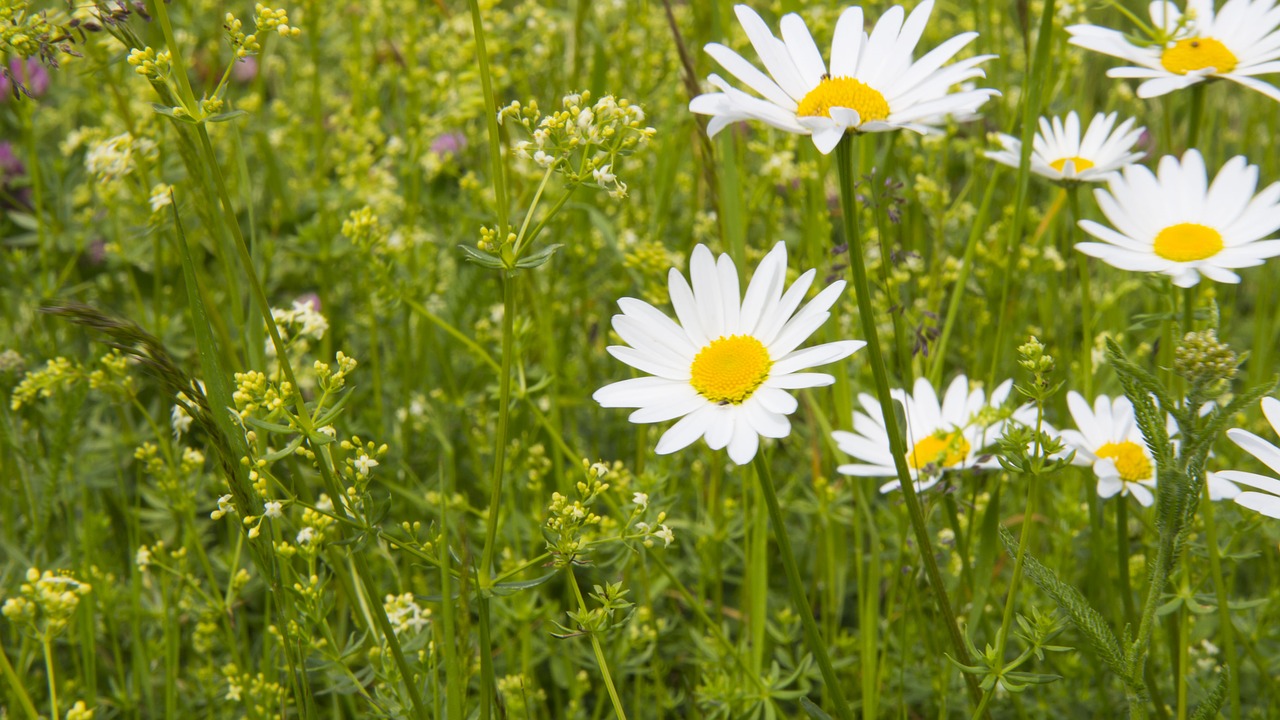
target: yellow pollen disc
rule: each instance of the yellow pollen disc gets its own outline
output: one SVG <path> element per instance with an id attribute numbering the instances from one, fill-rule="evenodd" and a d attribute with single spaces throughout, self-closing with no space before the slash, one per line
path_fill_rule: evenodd
<path id="1" fill-rule="evenodd" d="M 1122 480 L 1126 482 L 1135 482 L 1149 480 L 1152 475 L 1152 465 L 1143 448 L 1134 442 L 1126 441 L 1118 443 L 1107 443 L 1098 448 L 1094 454 L 1099 458 L 1109 458 L 1113 460 Z"/>
<path id="2" fill-rule="evenodd" d="M 948 433 L 937 433 L 923 439 L 916 444 L 907 459 L 911 467 L 918 470 L 930 465 L 948 467 L 960 464 L 967 458 L 971 448 L 966 439 L 958 432 Z"/>
<path id="3" fill-rule="evenodd" d="M 1067 162 L 1073 162 L 1076 173 L 1080 173 L 1093 167 L 1094 163 L 1087 159 L 1077 156 L 1069 157 L 1057 159 L 1050 163 L 1050 166 L 1059 172 L 1063 172 L 1065 166 Z"/>
<path id="4" fill-rule="evenodd" d="M 767 350 L 759 340 L 749 335 L 735 335 L 716 339 L 706 346 L 695 356 L 690 369 L 692 387 L 708 400 L 721 404 L 740 404 L 750 397 L 768 377 L 772 362 Z"/>
<path id="5" fill-rule="evenodd" d="M 1215 229 L 1197 223 L 1181 223 L 1164 228 L 1155 238 L 1153 250 L 1157 255 L 1165 259 L 1177 262 L 1189 262 L 1209 258 L 1220 252 L 1224 246 L 1221 234 Z"/>
<path id="6" fill-rule="evenodd" d="M 1238 59 L 1226 46 L 1216 39 L 1204 37 L 1182 39 L 1164 51 L 1161 57 L 1161 65 L 1170 72 L 1182 75 L 1207 68 L 1213 68 L 1217 74 L 1228 73 L 1236 67 Z"/>
<path id="7" fill-rule="evenodd" d="M 890 108 L 883 95 L 878 91 L 855 79 L 847 77 L 824 77 L 816 88 L 810 91 L 798 104 L 797 116 L 817 116 L 830 117 L 830 107 L 843 107 L 852 109 L 858 112 L 862 123 L 884 120 L 889 116 Z"/>

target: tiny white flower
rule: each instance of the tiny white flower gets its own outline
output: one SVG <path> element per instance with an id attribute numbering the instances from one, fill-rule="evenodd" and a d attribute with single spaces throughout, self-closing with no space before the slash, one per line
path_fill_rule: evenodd
<path id="1" fill-rule="evenodd" d="M 649 502 L 649 497 L 646 493 L 640 492 L 636 492 L 633 496 L 633 503 L 646 510 Z"/>
<path id="2" fill-rule="evenodd" d="M 613 183 L 616 179 L 616 175 L 611 172 L 611 165 L 607 164 L 592 171 L 593 177 L 596 183 L 602 185 Z"/>
<path id="3" fill-rule="evenodd" d="M 220 497 L 217 502 L 217 508 L 210 515 L 211 519 L 217 520 L 234 511 L 234 507 L 232 503 L 232 495 L 227 494 Z"/>
<path id="4" fill-rule="evenodd" d="M 158 183 L 152 189 L 149 199 L 150 206 L 153 212 L 157 212 L 163 208 L 169 206 L 172 198 L 171 194 L 172 186 L 164 183 Z"/>
<path id="5" fill-rule="evenodd" d="M 309 526 L 301 528 L 296 537 L 296 543 L 299 545 L 308 545 L 314 541 L 315 537 L 315 532 L 314 528 Z"/>
<path id="6" fill-rule="evenodd" d="M 659 530 L 653 533 L 654 536 L 664 540 L 664 547 L 669 546 L 674 540 L 674 535 L 671 529 L 666 524 L 661 524 Z"/>
<path id="7" fill-rule="evenodd" d="M 193 421 L 192 415 L 188 414 L 183 406 L 175 404 L 172 408 L 171 413 L 171 424 L 174 434 L 175 441 L 178 439 L 188 431 Z"/>
<path id="8" fill-rule="evenodd" d="M 282 512 L 282 503 L 277 501 L 269 501 L 264 504 L 264 514 L 266 517 L 279 519 L 283 517 Z"/>
<path id="9" fill-rule="evenodd" d="M 139 570 L 143 572 L 147 571 L 152 560 L 152 555 L 151 551 L 147 546 L 143 545 L 138 548 L 135 557 L 135 562 Z"/>
<path id="10" fill-rule="evenodd" d="M 539 150 L 534 153 L 533 160 L 539 165 L 543 167 L 549 167 L 555 163 L 555 157 L 542 150 Z"/>
<path id="11" fill-rule="evenodd" d="M 358 459 L 353 463 L 362 476 L 368 476 L 372 468 L 378 466 L 380 463 L 375 459 L 370 457 L 366 454 L 362 453 Z"/>

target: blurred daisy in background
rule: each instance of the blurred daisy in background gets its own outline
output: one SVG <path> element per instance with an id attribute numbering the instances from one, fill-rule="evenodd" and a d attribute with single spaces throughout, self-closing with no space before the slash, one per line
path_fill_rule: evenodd
<path id="1" fill-rule="evenodd" d="M 1280 183 L 1271 184 L 1255 196 L 1259 170 L 1240 155 L 1227 161 L 1209 186 L 1204 162 L 1199 152 L 1191 148 L 1181 158 L 1163 156 L 1156 175 L 1141 165 L 1130 165 L 1110 178 L 1108 190 L 1095 189 L 1096 202 L 1115 229 L 1090 220 L 1081 220 L 1078 226 L 1102 242 L 1078 242 L 1074 248 L 1120 269 L 1167 274 L 1178 287 L 1191 287 L 1199 282 L 1201 275 L 1218 282 L 1237 284 L 1240 280 L 1234 269 L 1261 265 L 1266 259 L 1280 254 L 1280 241 L 1265 239 L 1280 228 Z"/>
<path id="2" fill-rule="evenodd" d="M 926 490 L 934 486 L 945 472 L 974 468 L 998 467 L 997 462 L 981 453 L 1001 437 L 1004 423 L 994 411 L 1004 404 L 1010 393 L 1013 381 L 1006 381 L 997 387 L 988 401 L 982 389 L 970 390 L 968 379 L 962 374 L 950 383 L 940 403 L 933 387 L 926 378 L 918 378 L 911 393 L 898 388 L 891 391 L 892 397 L 902 403 L 906 420 L 907 463 L 918 490 Z M 898 477 L 880 405 L 873 396 L 863 393 L 858 396 L 863 410 L 853 413 L 853 432 L 837 431 L 831 433 L 839 449 L 863 462 L 840 465 L 837 469 L 841 474 L 864 477 Z M 1025 407 L 1014 413 L 1014 420 L 1026 423 L 1035 421 L 1034 408 L 1028 417 Z M 881 493 L 900 489 L 901 483 L 896 479 L 881 486 Z"/>
<path id="3" fill-rule="evenodd" d="M 1075 449 L 1073 464 L 1092 467 L 1097 477 L 1097 492 L 1103 499 L 1117 495 L 1132 496 L 1144 507 L 1152 506 L 1155 498 L 1152 490 L 1157 484 L 1157 467 L 1146 442 L 1135 420 L 1133 406 L 1127 397 L 1120 396 L 1113 399 L 1105 395 L 1098 395 L 1092 408 L 1078 392 L 1070 391 L 1067 397 L 1068 407 L 1078 430 L 1061 430 L 1061 436 L 1068 449 Z M 1170 435 L 1177 430 L 1170 419 Z"/>
<path id="4" fill-rule="evenodd" d="M 1224 470 L 1214 474 L 1227 481 L 1252 489 L 1240 491 L 1234 498 L 1237 504 L 1273 518 L 1280 518 L 1280 479 L 1251 472 L 1232 470 Z M 1234 428 L 1227 431 L 1228 437 L 1236 444 L 1276 473 L 1280 473 L 1280 447 L 1244 429 Z M 1280 400 L 1269 397 L 1260 401 L 1263 413 L 1275 433 L 1280 436 Z"/>
<path id="5" fill-rule="evenodd" d="M 1170 2 L 1153 2 L 1149 8 L 1154 36 L 1149 44 L 1136 44 L 1123 32 L 1087 24 L 1068 26 L 1072 44 L 1129 61 L 1136 65 L 1110 69 L 1108 77 L 1143 79 L 1136 92 L 1140 98 L 1152 98 L 1214 78 L 1223 78 L 1260 92 L 1275 100 L 1280 100 L 1280 89 L 1253 77 L 1280 71 L 1280 10 L 1273 0 L 1228 0 L 1216 14 L 1211 0 L 1189 0 L 1187 13 L 1183 14 Z"/>
<path id="6" fill-rule="evenodd" d="M 760 97 L 739 90 L 716 74 L 707 79 L 718 91 L 694 97 L 689 106 L 692 112 L 712 116 L 707 132 L 713 136 L 731 123 L 754 119 L 788 132 L 811 136 L 820 153 L 829 154 L 847 132 L 881 132 L 906 128 L 924 133 L 947 116 L 967 117 L 997 91 L 990 89 L 972 89 L 949 93 L 951 87 L 985 74 L 977 66 L 994 55 L 979 55 L 942 67 L 978 35 L 974 31 L 954 36 L 916 61 L 912 57 L 933 9 L 933 0 L 925 0 L 908 17 L 900 5 L 887 9 L 868 36 L 861 7 L 850 7 L 841 14 L 834 29 L 829 68 L 801 16 L 791 13 L 781 19 L 781 38 L 776 37 L 756 12 L 741 4 L 734 9 L 767 74 L 726 46 L 713 42 L 704 48 L 725 70 Z"/>
<path id="7" fill-rule="evenodd" d="M 1079 118 L 1073 110 L 1064 118 L 1039 118 L 1040 129 L 1034 138 L 1030 170 L 1055 182 L 1098 182 L 1104 180 L 1112 173 L 1141 159 L 1143 154 L 1133 150 L 1145 129 L 1141 127 L 1134 128 L 1135 120 L 1131 118 L 1116 126 L 1117 114 L 1096 114 L 1082 138 Z M 984 153 L 987 158 L 1014 168 L 1020 167 L 1021 143 L 1018 138 L 1002 133 L 996 135 L 1003 149 Z"/>
<path id="8" fill-rule="evenodd" d="M 845 358 L 866 344 L 860 341 L 840 341 L 798 349 L 829 317 L 829 311 L 845 287 L 843 280 L 826 287 L 801 309 L 801 303 L 817 272 L 805 271 L 788 290 L 786 286 L 787 258 L 785 244 L 780 242 L 762 260 L 743 297 L 740 293 L 737 268 L 727 254 L 716 259 L 705 245 L 695 247 L 690 262 L 690 282 L 674 267 L 669 273 L 669 293 L 678 322 L 644 301 L 624 297 L 617 302 L 623 314 L 612 316 L 612 328 L 627 345 L 607 347 L 611 356 L 651 376 L 615 382 L 596 391 L 592 397 L 603 407 L 638 408 L 628 418 L 635 423 L 652 423 L 681 418 L 659 438 L 657 454 L 675 453 L 703 437 L 713 450 L 727 449 L 732 462 L 742 465 L 753 460 L 761 437 L 784 438 L 791 432 L 788 416 L 799 407 L 787 390 L 832 385 L 832 375 L 804 371 Z"/>

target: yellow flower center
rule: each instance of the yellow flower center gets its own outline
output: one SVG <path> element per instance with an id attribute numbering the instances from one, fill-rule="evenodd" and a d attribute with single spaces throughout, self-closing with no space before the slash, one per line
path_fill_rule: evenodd
<path id="1" fill-rule="evenodd" d="M 1160 257 L 1177 262 L 1189 262 L 1212 257 L 1221 251 L 1224 246 L 1221 234 L 1216 230 L 1207 226 L 1195 223 L 1181 223 L 1164 228 L 1155 238 L 1153 250 Z"/>
<path id="2" fill-rule="evenodd" d="M 750 397 L 768 377 L 772 361 L 767 350 L 759 340 L 749 335 L 734 335 L 716 339 L 706 346 L 695 356 L 690 369 L 692 386 L 703 396 L 709 400 L 720 404 L 740 404 Z"/>
<path id="3" fill-rule="evenodd" d="M 830 117 L 830 107 L 843 107 L 852 109 L 858 112 L 862 123 L 884 120 L 889 116 L 890 107 L 881 93 L 858 80 L 847 77 L 824 77 L 819 84 L 799 102 L 797 116 L 819 116 Z"/>
<path id="4" fill-rule="evenodd" d="M 1099 458 L 1109 458 L 1113 460 L 1122 480 L 1126 482 L 1135 482 L 1149 480 L 1152 475 L 1152 465 L 1143 448 L 1134 442 L 1125 441 L 1118 443 L 1107 443 L 1098 448 L 1094 454 Z"/>
<path id="5" fill-rule="evenodd" d="M 971 447 L 967 440 L 959 432 L 945 433 L 940 432 L 929 436 L 916 443 L 907 460 L 911 467 L 918 470 L 930 465 L 948 467 L 960 464 L 968 457 Z"/>
<path id="6" fill-rule="evenodd" d="M 1059 172 L 1063 172 L 1065 166 L 1067 162 L 1072 162 L 1077 173 L 1080 173 L 1093 167 L 1094 163 L 1088 159 L 1076 156 L 1057 159 L 1050 163 L 1050 166 Z"/>
<path id="7" fill-rule="evenodd" d="M 1181 39 L 1162 53 L 1161 65 L 1170 72 L 1182 75 L 1212 67 L 1218 75 L 1232 71 L 1238 63 L 1236 56 L 1224 45 L 1216 39 L 1204 37 Z"/>

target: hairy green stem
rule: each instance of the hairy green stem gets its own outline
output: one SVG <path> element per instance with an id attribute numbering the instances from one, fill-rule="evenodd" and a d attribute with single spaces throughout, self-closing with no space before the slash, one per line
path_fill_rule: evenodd
<path id="1" fill-rule="evenodd" d="M 937 565 L 931 538 L 910 470 L 907 465 L 904 441 L 897 422 L 887 376 L 885 360 L 876 330 L 875 317 L 865 265 L 862 242 L 857 225 L 857 208 L 854 190 L 854 145 L 857 136 L 847 135 L 836 148 L 843 221 L 859 314 L 868 347 L 869 360 L 895 466 L 930 585 L 944 620 L 956 659 L 963 664 L 972 664 Z M 964 674 L 974 704 L 980 701 L 981 692 L 976 679 L 972 675 Z"/>

